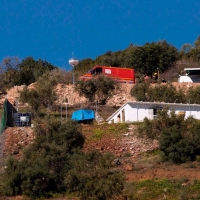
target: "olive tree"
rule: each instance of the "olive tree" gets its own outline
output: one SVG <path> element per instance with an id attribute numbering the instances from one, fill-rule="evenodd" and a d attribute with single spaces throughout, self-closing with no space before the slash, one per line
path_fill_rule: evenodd
<path id="1" fill-rule="evenodd" d="M 173 110 L 169 112 L 168 107 L 163 110 L 158 111 L 157 119 L 151 120 L 145 118 L 144 122 L 137 129 L 140 135 L 144 135 L 153 139 L 157 139 L 159 142 L 159 147 L 163 155 L 163 159 L 166 161 L 170 161 L 174 163 L 181 163 L 189 161 L 194 161 L 197 155 L 200 155 L 200 146 L 199 144 L 200 138 L 198 129 L 200 128 L 200 124 L 198 120 L 197 120 L 192 117 L 186 119 L 184 114 L 178 115 Z"/>
<path id="2" fill-rule="evenodd" d="M 20 101 L 24 103 L 28 103 L 31 107 L 33 112 L 33 114 L 38 114 L 41 108 L 50 108 L 54 103 L 57 97 L 56 93 L 54 91 L 55 85 L 56 87 L 56 83 L 55 79 L 51 78 L 51 77 L 48 72 L 41 77 L 40 77 L 34 88 L 28 89 L 28 87 L 25 87 L 23 91 L 20 94 Z"/>
<path id="3" fill-rule="evenodd" d="M 77 82 L 76 83 L 76 90 L 78 91 L 79 95 L 84 96 L 90 101 L 92 102 L 96 100 L 98 100 L 101 104 L 105 104 L 105 103 L 109 97 L 110 97 L 113 95 L 114 91 L 118 86 L 118 82 L 111 78 L 106 76 L 101 75 L 97 77 L 94 77 L 86 81 L 81 80 Z"/>

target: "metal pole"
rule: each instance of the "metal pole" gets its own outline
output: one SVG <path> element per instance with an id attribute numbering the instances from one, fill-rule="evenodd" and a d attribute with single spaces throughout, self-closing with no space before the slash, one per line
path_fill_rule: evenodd
<path id="1" fill-rule="evenodd" d="M 61 112 L 61 124 L 62 122 L 62 98 L 61 101 L 61 108 L 60 106 Z"/>
<path id="2" fill-rule="evenodd" d="M 67 101 L 66 103 L 66 122 L 67 120 Z"/>
<path id="3" fill-rule="evenodd" d="M 2 125 L 1 116 L 0 119 L 0 135 L 2 132 L 1 133 L 2 130 Z"/>
<path id="4" fill-rule="evenodd" d="M 190 104 L 190 98 L 189 101 L 189 111 L 191 117 L 191 113 Z"/>
<path id="5" fill-rule="evenodd" d="M 73 85 L 74 83 L 74 64 L 73 66 Z"/>
<path id="6" fill-rule="evenodd" d="M 16 100 L 16 107 L 17 109 L 16 109 L 18 113 L 18 99 L 17 97 Z"/>

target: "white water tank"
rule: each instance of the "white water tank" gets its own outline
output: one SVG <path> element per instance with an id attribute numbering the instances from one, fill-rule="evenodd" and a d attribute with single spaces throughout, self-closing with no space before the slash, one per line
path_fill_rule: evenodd
<path id="1" fill-rule="evenodd" d="M 79 61 L 78 59 L 74 58 L 70 58 L 69 60 L 69 64 L 74 67 L 74 66 L 78 65 Z"/>

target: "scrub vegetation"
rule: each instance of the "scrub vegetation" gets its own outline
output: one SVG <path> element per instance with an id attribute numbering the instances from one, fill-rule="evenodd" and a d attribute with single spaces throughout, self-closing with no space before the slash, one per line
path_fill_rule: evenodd
<path id="1" fill-rule="evenodd" d="M 137 101 L 152 102 L 158 102 L 177 103 L 186 103 L 199 104 L 200 102 L 199 98 L 200 94 L 200 86 L 196 86 L 195 88 L 192 87 L 191 86 L 189 90 L 185 91 L 183 91 L 183 89 L 175 87 L 170 83 L 158 84 L 154 84 L 153 88 L 150 82 L 145 82 L 143 83 L 138 83 L 133 86 L 130 92 L 131 96 L 133 96 Z"/>
<path id="2" fill-rule="evenodd" d="M 96 78 L 95 77 L 90 79 L 86 81 L 81 80 L 76 82 L 76 89 L 79 93 L 81 96 L 85 96 L 90 102 L 98 101 L 99 103 L 104 105 L 109 97 L 113 96 L 113 92 L 118 88 L 118 82 L 108 77 L 104 76 L 101 75 Z"/>
<path id="3" fill-rule="evenodd" d="M 157 139 L 159 142 L 159 148 L 162 154 L 164 161 L 169 161 L 176 164 L 185 162 L 190 161 L 195 161 L 196 157 L 200 155 L 200 136 L 199 134 L 200 122 L 192 117 L 185 119 L 185 115 L 181 114 L 177 115 L 174 111 L 169 112 L 167 108 L 163 110 L 159 110 L 156 119 L 152 120 L 145 118 L 143 124 L 139 125 L 137 130 L 140 135 L 143 135 L 153 139 Z"/>
<path id="4" fill-rule="evenodd" d="M 5 171 L 1 178 L 0 189 L 0 194 L 10 196 L 21 195 L 23 194 L 35 199 L 41 197 L 50 197 L 55 193 L 72 193 L 81 198 L 79 199 L 109 199 L 114 195 L 122 193 L 124 186 L 124 176 L 122 172 L 119 172 L 112 169 L 112 162 L 115 157 L 111 154 L 102 154 L 96 151 L 91 151 L 84 153 L 81 150 L 83 146 L 85 138 L 81 133 L 81 127 L 76 122 L 72 121 L 60 124 L 60 121 L 53 119 L 46 119 L 37 124 L 35 131 L 37 132 L 35 142 L 26 149 L 21 160 L 17 160 L 12 157 L 8 159 Z"/>

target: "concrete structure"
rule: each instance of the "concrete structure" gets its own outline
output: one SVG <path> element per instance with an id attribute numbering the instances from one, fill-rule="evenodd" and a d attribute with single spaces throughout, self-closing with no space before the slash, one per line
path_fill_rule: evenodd
<path id="1" fill-rule="evenodd" d="M 153 119 L 157 116 L 157 112 L 159 109 L 163 109 L 164 107 L 168 107 L 169 111 L 174 110 L 176 114 L 180 114 L 184 113 L 185 114 L 185 118 L 187 118 L 190 116 L 192 116 L 197 119 L 200 119 L 200 104 L 188 104 L 174 103 L 154 102 L 140 102 L 136 101 L 134 102 L 128 102 L 123 105 L 114 113 L 107 119 L 108 124 L 109 123 L 114 123 L 131 122 L 144 121 L 142 120 L 146 117 L 149 119 Z"/>

